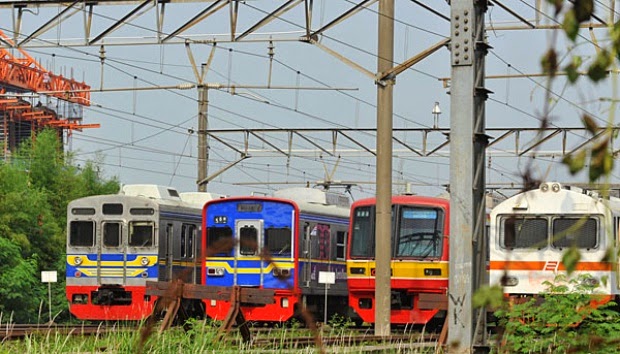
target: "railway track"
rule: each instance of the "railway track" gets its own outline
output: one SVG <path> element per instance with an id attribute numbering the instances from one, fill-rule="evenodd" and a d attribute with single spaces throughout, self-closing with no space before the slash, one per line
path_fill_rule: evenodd
<path id="1" fill-rule="evenodd" d="M 389 336 L 376 336 L 367 329 L 356 329 L 340 334 L 335 334 L 331 331 L 311 333 L 295 333 L 295 330 L 287 329 L 282 333 L 278 333 L 278 329 L 252 328 L 253 337 L 250 343 L 244 343 L 231 333 L 223 339 L 230 339 L 233 346 L 255 350 L 260 349 L 266 352 L 275 351 L 280 352 L 312 347 L 325 349 L 329 347 L 367 347 L 369 351 L 380 351 L 380 348 L 422 348 L 436 347 L 438 343 L 438 335 L 411 331 L 405 334 L 394 332 Z M 96 325 L 78 324 L 74 325 L 62 324 L 1 324 L 0 329 L 0 341 L 20 339 L 32 335 L 55 335 L 59 334 L 68 336 L 79 335 L 96 335 L 118 333 L 134 328 L 126 325 L 108 325 L 102 324 Z"/>
<path id="2" fill-rule="evenodd" d="M 124 326 L 88 325 L 84 324 L 69 325 L 68 324 L 0 324 L 0 341 L 22 338 L 29 335 L 38 334 L 44 335 L 53 334 L 76 335 L 88 335 L 118 332 L 125 330 L 130 327 Z"/>

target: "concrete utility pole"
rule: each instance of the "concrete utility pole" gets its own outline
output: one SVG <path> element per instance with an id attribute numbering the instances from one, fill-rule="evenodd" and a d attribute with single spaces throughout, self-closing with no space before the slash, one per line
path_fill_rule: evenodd
<path id="1" fill-rule="evenodd" d="M 393 118 L 393 94 L 394 76 L 392 75 L 377 81 L 377 143 L 376 176 L 377 191 L 376 200 L 375 259 L 376 263 L 375 276 L 375 335 L 386 336 L 390 334 L 391 272 L 391 207 L 392 185 L 392 140 Z M 380 0 L 379 5 L 378 34 L 378 78 L 383 77 L 386 72 L 391 71 L 393 65 L 394 43 L 394 0 Z"/>
<path id="2" fill-rule="evenodd" d="M 469 353 L 481 351 L 486 344 L 484 335 L 486 326 L 484 309 L 477 312 L 473 309 L 472 296 L 484 278 L 486 256 L 485 223 L 485 150 L 489 140 L 485 132 L 485 102 L 490 92 L 484 87 L 484 64 L 488 46 L 485 40 L 484 25 L 484 14 L 487 9 L 487 0 L 451 0 L 451 64 L 452 68 L 450 142 L 450 260 L 449 267 L 448 344 L 450 353 Z"/>
<path id="3" fill-rule="evenodd" d="M 207 111 L 208 107 L 208 85 L 198 85 L 198 165 L 198 169 L 197 182 L 205 181 L 208 175 L 208 170 L 209 146 L 207 137 L 208 121 Z M 207 183 L 198 183 L 198 192 L 207 192 Z"/>

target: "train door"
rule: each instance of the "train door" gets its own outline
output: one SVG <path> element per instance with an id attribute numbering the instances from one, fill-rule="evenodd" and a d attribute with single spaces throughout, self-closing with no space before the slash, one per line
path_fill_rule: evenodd
<path id="1" fill-rule="evenodd" d="M 303 266 L 303 272 L 301 281 L 303 282 L 306 287 L 310 287 L 311 275 L 311 270 L 312 266 L 311 262 L 312 258 L 311 259 L 312 251 L 312 244 L 310 236 L 311 229 L 309 223 L 305 221 L 303 228 L 303 256 L 305 263 Z"/>
<path id="2" fill-rule="evenodd" d="M 263 279 L 262 275 L 263 267 L 263 262 L 260 257 L 262 249 L 263 237 L 263 220 L 236 220 L 235 226 L 235 230 L 238 240 L 236 247 L 234 262 L 234 284 L 242 286 L 254 286 L 263 284 Z"/>
<path id="3" fill-rule="evenodd" d="M 173 278 L 173 265 L 174 253 L 173 255 L 174 247 L 174 227 L 172 223 L 170 223 L 165 225 L 165 269 L 163 273 L 164 278 L 163 281 L 171 281 Z"/>
<path id="4" fill-rule="evenodd" d="M 102 206 L 102 219 L 96 243 L 97 251 L 97 279 L 99 285 L 122 285 L 126 284 L 126 250 L 123 244 L 123 226 L 122 217 L 124 210 L 124 205 L 121 203 L 104 203 Z"/>
<path id="5" fill-rule="evenodd" d="M 183 224 L 182 226 L 180 244 L 180 255 L 181 259 L 187 266 L 187 272 L 184 271 L 183 277 L 185 282 L 193 283 L 197 283 L 197 268 L 199 265 L 195 258 L 197 253 L 195 245 L 196 243 L 196 225 L 190 224 Z"/>
<path id="6" fill-rule="evenodd" d="M 101 223 L 101 238 L 98 244 L 99 263 L 98 272 L 99 284 L 114 285 L 126 285 L 126 244 L 123 237 L 123 221 L 116 221 L 108 220 Z"/>

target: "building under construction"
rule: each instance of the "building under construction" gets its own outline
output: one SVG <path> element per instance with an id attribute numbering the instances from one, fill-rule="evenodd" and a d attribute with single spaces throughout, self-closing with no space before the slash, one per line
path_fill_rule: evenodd
<path id="1" fill-rule="evenodd" d="M 90 86 L 48 71 L 24 51 L 15 47 L 12 40 L 0 30 L 0 142 L 2 146 L 2 157 L 6 160 L 15 149 L 26 139 L 31 139 L 39 132 L 45 128 L 51 128 L 56 130 L 60 138 L 69 137 L 73 130 L 99 127 L 99 124 L 82 124 L 84 106 L 90 105 Z"/>

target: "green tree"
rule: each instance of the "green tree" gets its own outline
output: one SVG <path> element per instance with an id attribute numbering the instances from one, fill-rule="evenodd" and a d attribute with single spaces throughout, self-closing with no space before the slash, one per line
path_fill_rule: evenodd
<path id="1" fill-rule="evenodd" d="M 6 238 L 0 237 L 0 312 L 3 316 L 3 320 L 21 323 L 33 322 L 37 320 L 37 309 L 39 305 L 40 293 L 40 288 L 37 278 L 37 265 L 36 258 L 21 258 L 19 247 Z"/>
<path id="2" fill-rule="evenodd" d="M 114 178 L 107 180 L 102 177 L 99 166 L 96 162 L 88 161 L 82 169 L 74 165 L 70 154 L 63 153 L 57 133 L 52 130 L 45 130 L 38 135 L 34 141 L 26 143 L 15 152 L 10 163 L 0 163 L 0 285 L 0 311 L 7 314 L 14 313 L 14 321 L 37 321 L 41 301 L 47 301 L 47 286 L 40 282 L 40 271 L 54 270 L 58 272 L 59 283 L 53 285 L 53 313 L 62 315 L 57 320 L 68 318 L 64 289 L 66 224 L 66 207 L 71 200 L 89 195 L 118 193 L 120 183 Z"/>

